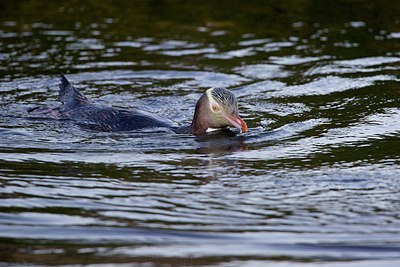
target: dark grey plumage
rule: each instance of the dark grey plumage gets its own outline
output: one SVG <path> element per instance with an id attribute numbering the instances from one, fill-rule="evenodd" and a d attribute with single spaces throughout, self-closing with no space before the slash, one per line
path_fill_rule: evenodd
<path id="1" fill-rule="evenodd" d="M 83 95 L 77 89 L 71 85 L 64 75 L 60 75 L 59 94 L 59 98 L 60 100 L 63 104 L 63 109 L 68 110 L 83 104 L 89 103 L 88 99 Z"/>
<path id="2" fill-rule="evenodd" d="M 74 87 L 67 80 L 64 75 L 61 75 L 59 87 L 60 89 L 59 93 L 60 101 L 64 104 L 58 112 L 58 119 L 65 119 L 72 120 L 81 125 L 100 131 L 131 131 L 151 127 L 167 127 L 172 128 L 175 126 L 173 122 L 160 117 L 151 113 L 136 109 L 128 110 L 115 108 L 108 106 L 96 105 L 92 103 Z"/>
<path id="3" fill-rule="evenodd" d="M 231 92 L 226 89 L 222 88 L 214 88 L 211 92 L 211 94 L 215 101 L 216 101 L 221 105 L 229 109 L 228 110 L 228 111 L 238 113 L 238 104 L 235 96 Z"/>

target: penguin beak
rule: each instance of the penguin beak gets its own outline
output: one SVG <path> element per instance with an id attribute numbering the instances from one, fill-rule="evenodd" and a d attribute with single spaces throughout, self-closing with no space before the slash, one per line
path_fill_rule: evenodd
<path id="1" fill-rule="evenodd" d="M 238 115 L 234 113 L 230 114 L 228 114 L 224 116 L 227 121 L 234 127 L 235 127 L 240 130 L 241 134 L 243 132 L 247 132 L 248 130 L 248 128 L 246 122 Z"/>

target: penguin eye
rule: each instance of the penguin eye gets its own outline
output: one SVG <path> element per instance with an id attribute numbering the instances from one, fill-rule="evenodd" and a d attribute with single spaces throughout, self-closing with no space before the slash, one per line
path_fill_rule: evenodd
<path id="1" fill-rule="evenodd" d="M 220 107 L 216 104 L 213 104 L 212 107 L 213 112 L 219 112 L 220 111 Z"/>

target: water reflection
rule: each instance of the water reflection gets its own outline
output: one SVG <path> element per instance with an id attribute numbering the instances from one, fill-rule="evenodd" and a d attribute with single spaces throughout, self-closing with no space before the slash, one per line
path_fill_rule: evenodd
<path id="1" fill-rule="evenodd" d="M 201 147 L 197 148 L 196 151 L 201 154 L 208 154 L 210 153 L 215 154 L 219 154 L 228 152 L 241 151 L 247 150 L 247 146 L 245 142 L 245 138 L 243 135 L 237 136 L 235 132 L 227 129 L 227 130 L 218 131 L 210 133 L 206 135 L 196 137 L 196 141 L 200 143 Z"/>

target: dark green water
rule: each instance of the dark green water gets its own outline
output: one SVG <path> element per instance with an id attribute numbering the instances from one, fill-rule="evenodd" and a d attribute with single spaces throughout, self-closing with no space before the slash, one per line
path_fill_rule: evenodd
<path id="1" fill-rule="evenodd" d="M 131 266 L 400 266 L 400 14 L 400 4 L 396 1 L 88 1 L 31 1 L 0 1 L 0 265 Z M 190 122 L 197 99 L 209 87 L 228 87 L 238 97 L 240 113 L 249 125 L 249 133 L 235 136 L 215 135 L 200 137 L 173 134 L 169 131 L 147 131 L 128 133 L 105 133 L 88 131 L 68 121 L 28 120 L 26 108 L 39 104 L 58 105 L 58 77 L 62 73 L 85 94 L 99 103 L 129 108 L 139 107 L 184 124 Z"/>

